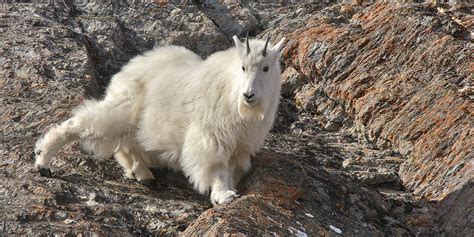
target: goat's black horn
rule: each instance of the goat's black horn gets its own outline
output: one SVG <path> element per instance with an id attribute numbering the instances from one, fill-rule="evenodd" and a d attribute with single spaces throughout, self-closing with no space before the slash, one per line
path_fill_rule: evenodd
<path id="1" fill-rule="evenodd" d="M 268 33 L 267 38 L 264 49 L 263 48 L 262 54 L 265 58 L 266 55 L 266 52 L 267 48 L 270 38 L 270 33 Z"/>
<path id="2" fill-rule="evenodd" d="M 249 33 L 247 30 L 246 39 L 246 47 L 247 51 L 246 49 L 247 56 L 250 52 L 249 40 L 248 37 Z"/>

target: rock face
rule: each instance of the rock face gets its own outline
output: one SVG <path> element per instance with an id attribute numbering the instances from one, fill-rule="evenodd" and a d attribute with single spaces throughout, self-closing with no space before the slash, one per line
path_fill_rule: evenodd
<path id="1" fill-rule="evenodd" d="M 394 4 L 323 4 L 273 5 L 250 2 L 175 5 L 135 4 L 73 4 L 65 2 L 51 4 L 2 4 L 0 10 L 0 124 L 2 132 L 0 148 L 0 234 L 40 234 L 167 235 L 201 236 L 231 234 L 257 235 L 344 236 L 466 235 L 473 232 L 473 123 L 472 30 L 473 24 L 472 5 Z M 42 178 L 34 171 L 32 151 L 35 142 L 47 127 L 68 117 L 72 109 L 88 97 L 100 98 L 111 76 L 132 57 L 156 46 L 173 44 L 185 46 L 205 57 L 213 52 L 231 47 L 231 35 L 244 35 L 247 31 L 253 36 L 262 37 L 270 31 L 274 40 L 286 35 L 288 42 L 282 53 L 284 66 L 282 98 L 277 120 L 262 152 L 255 157 L 252 170 L 237 187 L 242 197 L 229 204 L 212 207 L 207 198 L 193 191 L 183 176 L 166 170 L 153 170 L 158 182 L 152 190 L 123 177 L 122 171 L 112 159 L 97 161 L 73 144 L 59 153 L 53 163 L 53 178 Z"/>
<path id="2" fill-rule="evenodd" d="M 305 20 L 306 26 L 300 27 L 293 32 L 289 33 L 290 43 L 285 52 L 288 59 L 285 63 L 307 78 L 311 78 L 313 83 L 312 88 L 297 91 L 296 100 L 300 106 L 312 112 L 321 113 L 330 123 L 346 123 L 353 133 L 376 148 L 381 149 L 392 148 L 409 159 L 401 168 L 400 173 L 406 187 L 429 199 L 440 200 L 454 190 L 460 188 L 474 175 L 471 162 L 473 157 L 472 114 L 472 100 L 461 91 L 466 87 L 472 86 L 472 58 L 467 55 L 472 49 L 469 30 L 447 16 L 440 13 L 434 8 L 409 5 L 377 4 L 358 11 L 354 6 L 349 15 L 340 10 L 346 5 L 329 8 Z M 284 24 L 280 26 L 282 33 L 289 28 Z M 310 103 L 315 104 L 316 108 L 311 108 Z M 326 103 L 318 100 L 327 99 Z"/>
<path id="3" fill-rule="evenodd" d="M 391 212 L 395 208 L 378 193 L 361 188 L 354 184 L 346 183 L 346 178 L 328 172 L 320 168 L 320 165 L 316 159 L 301 159 L 301 157 L 269 152 L 263 152 L 253 161 L 254 169 L 241 184 L 239 190 L 244 196 L 236 201 L 224 206 L 219 206 L 206 211 L 185 230 L 184 234 L 188 236 L 213 236 L 223 233 L 233 233 L 258 235 L 297 236 L 316 235 L 329 236 L 339 234 L 348 236 L 389 235 L 406 235 L 410 233 L 410 229 L 400 222 Z"/>

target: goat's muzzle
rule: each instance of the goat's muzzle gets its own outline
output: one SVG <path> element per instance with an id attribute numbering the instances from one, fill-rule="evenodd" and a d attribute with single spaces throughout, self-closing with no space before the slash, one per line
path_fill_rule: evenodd
<path id="1" fill-rule="evenodd" d="M 251 105 L 255 104 L 258 100 L 258 97 L 256 93 L 252 92 L 245 92 L 244 94 L 243 92 L 243 97 L 244 101 L 247 105 Z"/>

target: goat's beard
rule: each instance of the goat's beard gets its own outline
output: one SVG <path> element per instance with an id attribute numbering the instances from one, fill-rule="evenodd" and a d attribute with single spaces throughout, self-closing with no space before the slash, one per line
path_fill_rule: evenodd
<path id="1" fill-rule="evenodd" d="M 239 99 L 238 107 L 238 111 L 239 115 L 243 120 L 248 121 L 252 121 L 256 122 L 265 120 L 265 116 L 266 110 L 263 101 L 260 101 L 253 105 L 249 105 L 244 102 L 243 99 Z"/>

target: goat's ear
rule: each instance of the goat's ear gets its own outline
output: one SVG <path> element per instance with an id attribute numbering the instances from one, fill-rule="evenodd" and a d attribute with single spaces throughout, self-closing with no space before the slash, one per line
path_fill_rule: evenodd
<path id="1" fill-rule="evenodd" d="M 236 48 L 240 51 L 242 48 L 242 44 L 236 35 L 235 35 L 231 38 L 233 38 Z"/>
<path id="2" fill-rule="evenodd" d="M 284 36 L 277 44 L 272 47 L 272 50 L 275 51 L 280 52 L 284 45 L 286 41 L 286 39 Z"/>

